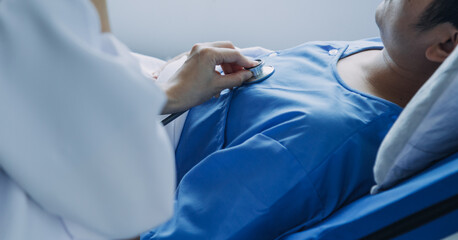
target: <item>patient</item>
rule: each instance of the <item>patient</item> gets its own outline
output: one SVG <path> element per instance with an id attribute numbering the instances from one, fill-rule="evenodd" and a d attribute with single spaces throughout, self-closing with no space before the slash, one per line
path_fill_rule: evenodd
<path id="1" fill-rule="evenodd" d="M 379 6 L 376 16 L 382 40 L 372 39 L 353 42 L 312 42 L 290 49 L 262 56 L 266 64 L 276 67 L 276 73 L 266 81 L 255 85 L 243 86 L 232 91 L 228 91 L 189 112 L 176 152 L 177 175 L 179 184 L 176 192 L 175 214 L 170 221 L 143 235 L 142 239 L 274 239 L 294 231 L 309 227 L 325 218 L 338 208 L 368 193 L 373 183 L 372 169 L 379 144 L 403 108 L 416 92 L 453 50 L 458 42 L 458 0 L 404 0 L 390 1 L 386 0 Z"/>

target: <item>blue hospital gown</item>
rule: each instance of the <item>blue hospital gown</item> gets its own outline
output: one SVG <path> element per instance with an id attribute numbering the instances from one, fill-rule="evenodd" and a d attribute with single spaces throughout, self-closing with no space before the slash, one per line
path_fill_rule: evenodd
<path id="1" fill-rule="evenodd" d="M 188 116 L 176 153 L 177 176 L 179 184 L 177 189 L 174 215 L 171 220 L 143 235 L 141 239 L 278 239 L 286 232 L 309 227 L 328 216 L 338 208 L 368 193 L 373 183 L 372 169 L 378 147 L 402 109 L 391 102 L 353 90 L 344 83 L 337 73 L 337 63 L 339 59 L 364 50 L 382 49 L 379 38 L 354 42 L 312 42 L 262 57 L 267 64 L 276 67 L 276 74 L 262 83 L 240 87 L 191 110 Z"/>

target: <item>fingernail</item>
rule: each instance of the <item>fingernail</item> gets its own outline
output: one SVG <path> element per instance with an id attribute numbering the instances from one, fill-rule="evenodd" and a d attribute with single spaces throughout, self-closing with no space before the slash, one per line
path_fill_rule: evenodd
<path id="1" fill-rule="evenodd" d="M 251 71 L 245 70 L 245 75 L 244 75 L 246 79 L 250 79 L 249 78 L 253 77 L 253 73 Z"/>

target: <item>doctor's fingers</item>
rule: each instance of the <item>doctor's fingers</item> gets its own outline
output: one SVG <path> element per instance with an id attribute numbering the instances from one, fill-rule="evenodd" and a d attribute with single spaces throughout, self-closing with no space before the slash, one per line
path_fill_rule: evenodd
<path id="1" fill-rule="evenodd" d="M 221 48 L 213 48 L 214 52 L 213 51 L 213 56 L 214 64 L 217 65 L 228 64 L 232 64 L 232 67 L 237 66 L 245 68 L 249 68 L 258 65 L 258 62 L 251 60 L 248 58 L 242 55 L 238 50 Z"/>
<path id="2" fill-rule="evenodd" d="M 199 43 L 198 43 L 194 45 L 191 51 L 192 52 L 193 50 L 197 50 L 201 48 L 210 47 L 217 48 L 221 48 L 236 49 L 236 47 L 231 43 L 233 42 L 227 41 L 219 41 L 215 42 Z"/>
<path id="3" fill-rule="evenodd" d="M 232 42 L 228 41 L 216 41 L 218 42 L 214 42 L 202 43 L 200 47 L 205 47 L 222 48 L 233 49 L 240 52 L 240 49 L 234 46 Z M 221 64 L 221 68 L 222 68 L 224 73 L 227 74 L 233 73 L 244 69 L 243 67 L 233 63 L 225 63 Z"/>
<path id="4" fill-rule="evenodd" d="M 243 70 L 244 70 L 244 68 L 236 64 L 229 63 L 220 64 L 222 69 L 225 74 L 229 74 Z"/>
<path id="5" fill-rule="evenodd" d="M 237 50 L 231 48 L 227 48 L 213 47 L 216 46 L 222 46 L 228 43 L 214 43 L 209 45 L 200 44 L 196 44 L 191 51 L 189 58 L 198 57 L 200 61 L 214 66 L 223 64 L 228 63 L 234 64 L 246 68 L 253 67 L 259 64 L 255 61 L 253 61 L 244 56 Z"/>
<path id="6" fill-rule="evenodd" d="M 198 43 L 193 46 L 189 54 L 189 57 L 191 57 L 196 55 L 200 56 L 201 55 L 210 55 L 214 50 L 215 49 L 220 49 L 224 48 L 229 49 L 235 49 L 235 48 L 232 43 L 228 42 L 212 42 L 210 43 Z"/>
<path id="7" fill-rule="evenodd" d="M 242 85 L 245 81 L 249 79 L 253 76 L 251 72 L 247 70 L 243 70 L 234 73 L 223 75 L 216 75 L 215 80 L 212 85 L 216 87 L 218 93 L 225 89 L 236 87 Z"/>

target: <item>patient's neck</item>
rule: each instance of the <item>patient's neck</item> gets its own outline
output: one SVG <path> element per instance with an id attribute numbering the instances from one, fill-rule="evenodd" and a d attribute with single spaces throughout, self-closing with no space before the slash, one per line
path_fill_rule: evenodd
<path id="1" fill-rule="evenodd" d="M 377 53 L 372 60 L 367 62 L 366 70 L 367 72 L 367 79 L 380 93 L 384 97 L 404 108 L 407 104 L 421 87 L 429 78 L 433 73 L 430 71 L 423 71 L 424 69 L 419 66 L 411 66 L 412 71 L 398 66 L 389 56 L 385 50 L 382 50 Z"/>
<path id="2" fill-rule="evenodd" d="M 426 74 L 419 71 L 408 71 L 396 65 L 384 50 L 369 50 L 352 55 L 339 61 L 338 70 L 344 81 L 351 87 L 363 92 L 385 99 L 404 108 L 410 100 L 424 83 L 429 78 L 431 74 Z"/>

